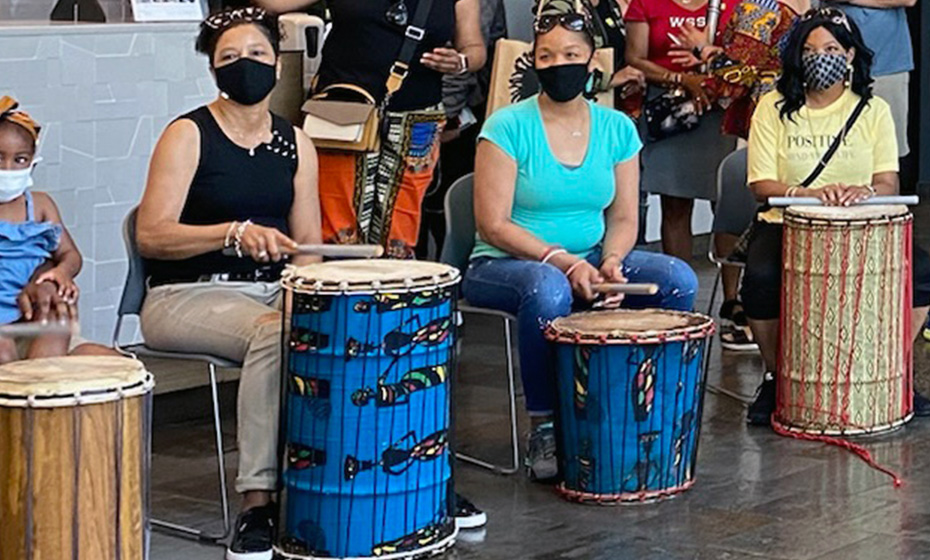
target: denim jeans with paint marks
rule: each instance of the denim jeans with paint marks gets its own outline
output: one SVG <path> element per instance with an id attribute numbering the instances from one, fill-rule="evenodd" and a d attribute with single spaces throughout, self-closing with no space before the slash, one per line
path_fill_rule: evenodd
<path id="1" fill-rule="evenodd" d="M 575 301 L 570 284 L 563 272 L 550 264 L 509 258 L 483 258 L 472 260 L 464 277 L 463 295 L 471 305 L 501 310 L 516 315 L 518 319 L 518 349 L 527 409 L 531 415 L 543 415 L 552 413 L 556 402 L 554 373 L 548 345 L 542 333 L 549 322 L 584 306 Z M 625 308 L 657 308 L 684 311 L 692 310 L 698 287 L 697 277 L 689 265 L 677 258 L 658 253 L 634 250 L 625 259 L 622 266 L 623 275 L 632 283 L 656 283 L 659 287 L 658 293 L 651 296 L 627 296 L 621 305 Z M 599 266 L 601 254 L 598 249 L 586 258 L 593 266 Z"/>

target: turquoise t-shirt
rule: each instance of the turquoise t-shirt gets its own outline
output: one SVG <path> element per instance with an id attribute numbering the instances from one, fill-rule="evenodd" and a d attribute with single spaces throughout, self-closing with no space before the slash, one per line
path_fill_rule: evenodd
<path id="1" fill-rule="evenodd" d="M 516 162 L 518 168 L 511 217 L 512 221 L 548 244 L 560 246 L 575 255 L 584 256 L 601 242 L 605 233 L 605 211 L 614 200 L 616 189 L 614 172 L 616 165 L 634 157 L 642 147 L 635 125 L 624 113 L 589 102 L 591 129 L 589 147 L 580 167 L 568 167 L 559 162 L 550 149 L 538 103 L 538 95 L 495 112 L 484 125 L 478 139 L 492 142 Z M 471 258 L 510 256 L 477 237 Z"/>

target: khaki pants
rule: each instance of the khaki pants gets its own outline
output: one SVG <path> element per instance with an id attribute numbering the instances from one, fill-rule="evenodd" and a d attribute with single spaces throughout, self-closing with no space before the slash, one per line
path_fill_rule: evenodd
<path id="1" fill-rule="evenodd" d="M 158 350 L 194 353 L 206 353 L 243 363 L 238 396 L 238 422 L 239 472 L 236 481 L 236 492 L 275 490 L 281 353 L 281 309 L 280 286 L 275 283 L 223 283 L 176 284 L 157 287 L 149 291 L 141 315 L 141 329 L 147 345 Z"/>

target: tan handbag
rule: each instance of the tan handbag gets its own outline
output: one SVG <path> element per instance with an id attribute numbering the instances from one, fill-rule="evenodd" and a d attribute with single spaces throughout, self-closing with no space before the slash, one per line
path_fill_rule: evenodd
<path id="1" fill-rule="evenodd" d="M 381 112 L 373 96 L 362 88 L 351 84 L 333 84 L 306 101 L 302 107 L 305 116 L 303 130 L 313 141 L 317 148 L 341 150 L 355 152 L 376 152 L 380 147 Z M 330 99 L 331 95 L 340 90 L 354 93 L 364 98 L 363 102 L 346 101 Z"/>
<path id="2" fill-rule="evenodd" d="M 411 23 L 404 29 L 404 39 L 397 57 L 388 74 L 385 97 L 380 106 L 371 94 L 359 86 L 343 83 L 330 85 L 302 105 L 306 115 L 303 130 L 319 148 L 365 153 L 379 151 L 384 113 L 392 96 L 399 90 L 408 74 L 417 47 L 426 35 L 425 27 L 434 0 L 420 0 Z M 363 98 L 365 102 L 328 99 L 331 95 L 339 90 L 352 93 Z"/>

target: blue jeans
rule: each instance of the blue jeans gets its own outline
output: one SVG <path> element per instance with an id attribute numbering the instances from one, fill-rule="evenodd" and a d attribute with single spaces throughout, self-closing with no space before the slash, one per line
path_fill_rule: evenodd
<path id="1" fill-rule="evenodd" d="M 504 311 L 518 316 L 518 349 L 527 409 L 532 415 L 551 414 L 556 402 L 554 374 L 547 341 L 543 334 L 545 328 L 553 319 L 571 314 L 575 303 L 571 286 L 563 272 L 551 264 L 508 258 L 478 258 L 471 262 L 464 276 L 463 295 L 470 304 Z M 688 264 L 676 258 L 658 253 L 634 250 L 623 260 L 622 273 L 632 283 L 654 283 L 659 285 L 659 293 L 651 296 L 626 296 L 622 306 L 628 308 L 657 308 L 691 311 L 698 288 L 697 276 Z M 601 251 L 595 251 L 587 259 L 599 268 Z"/>

